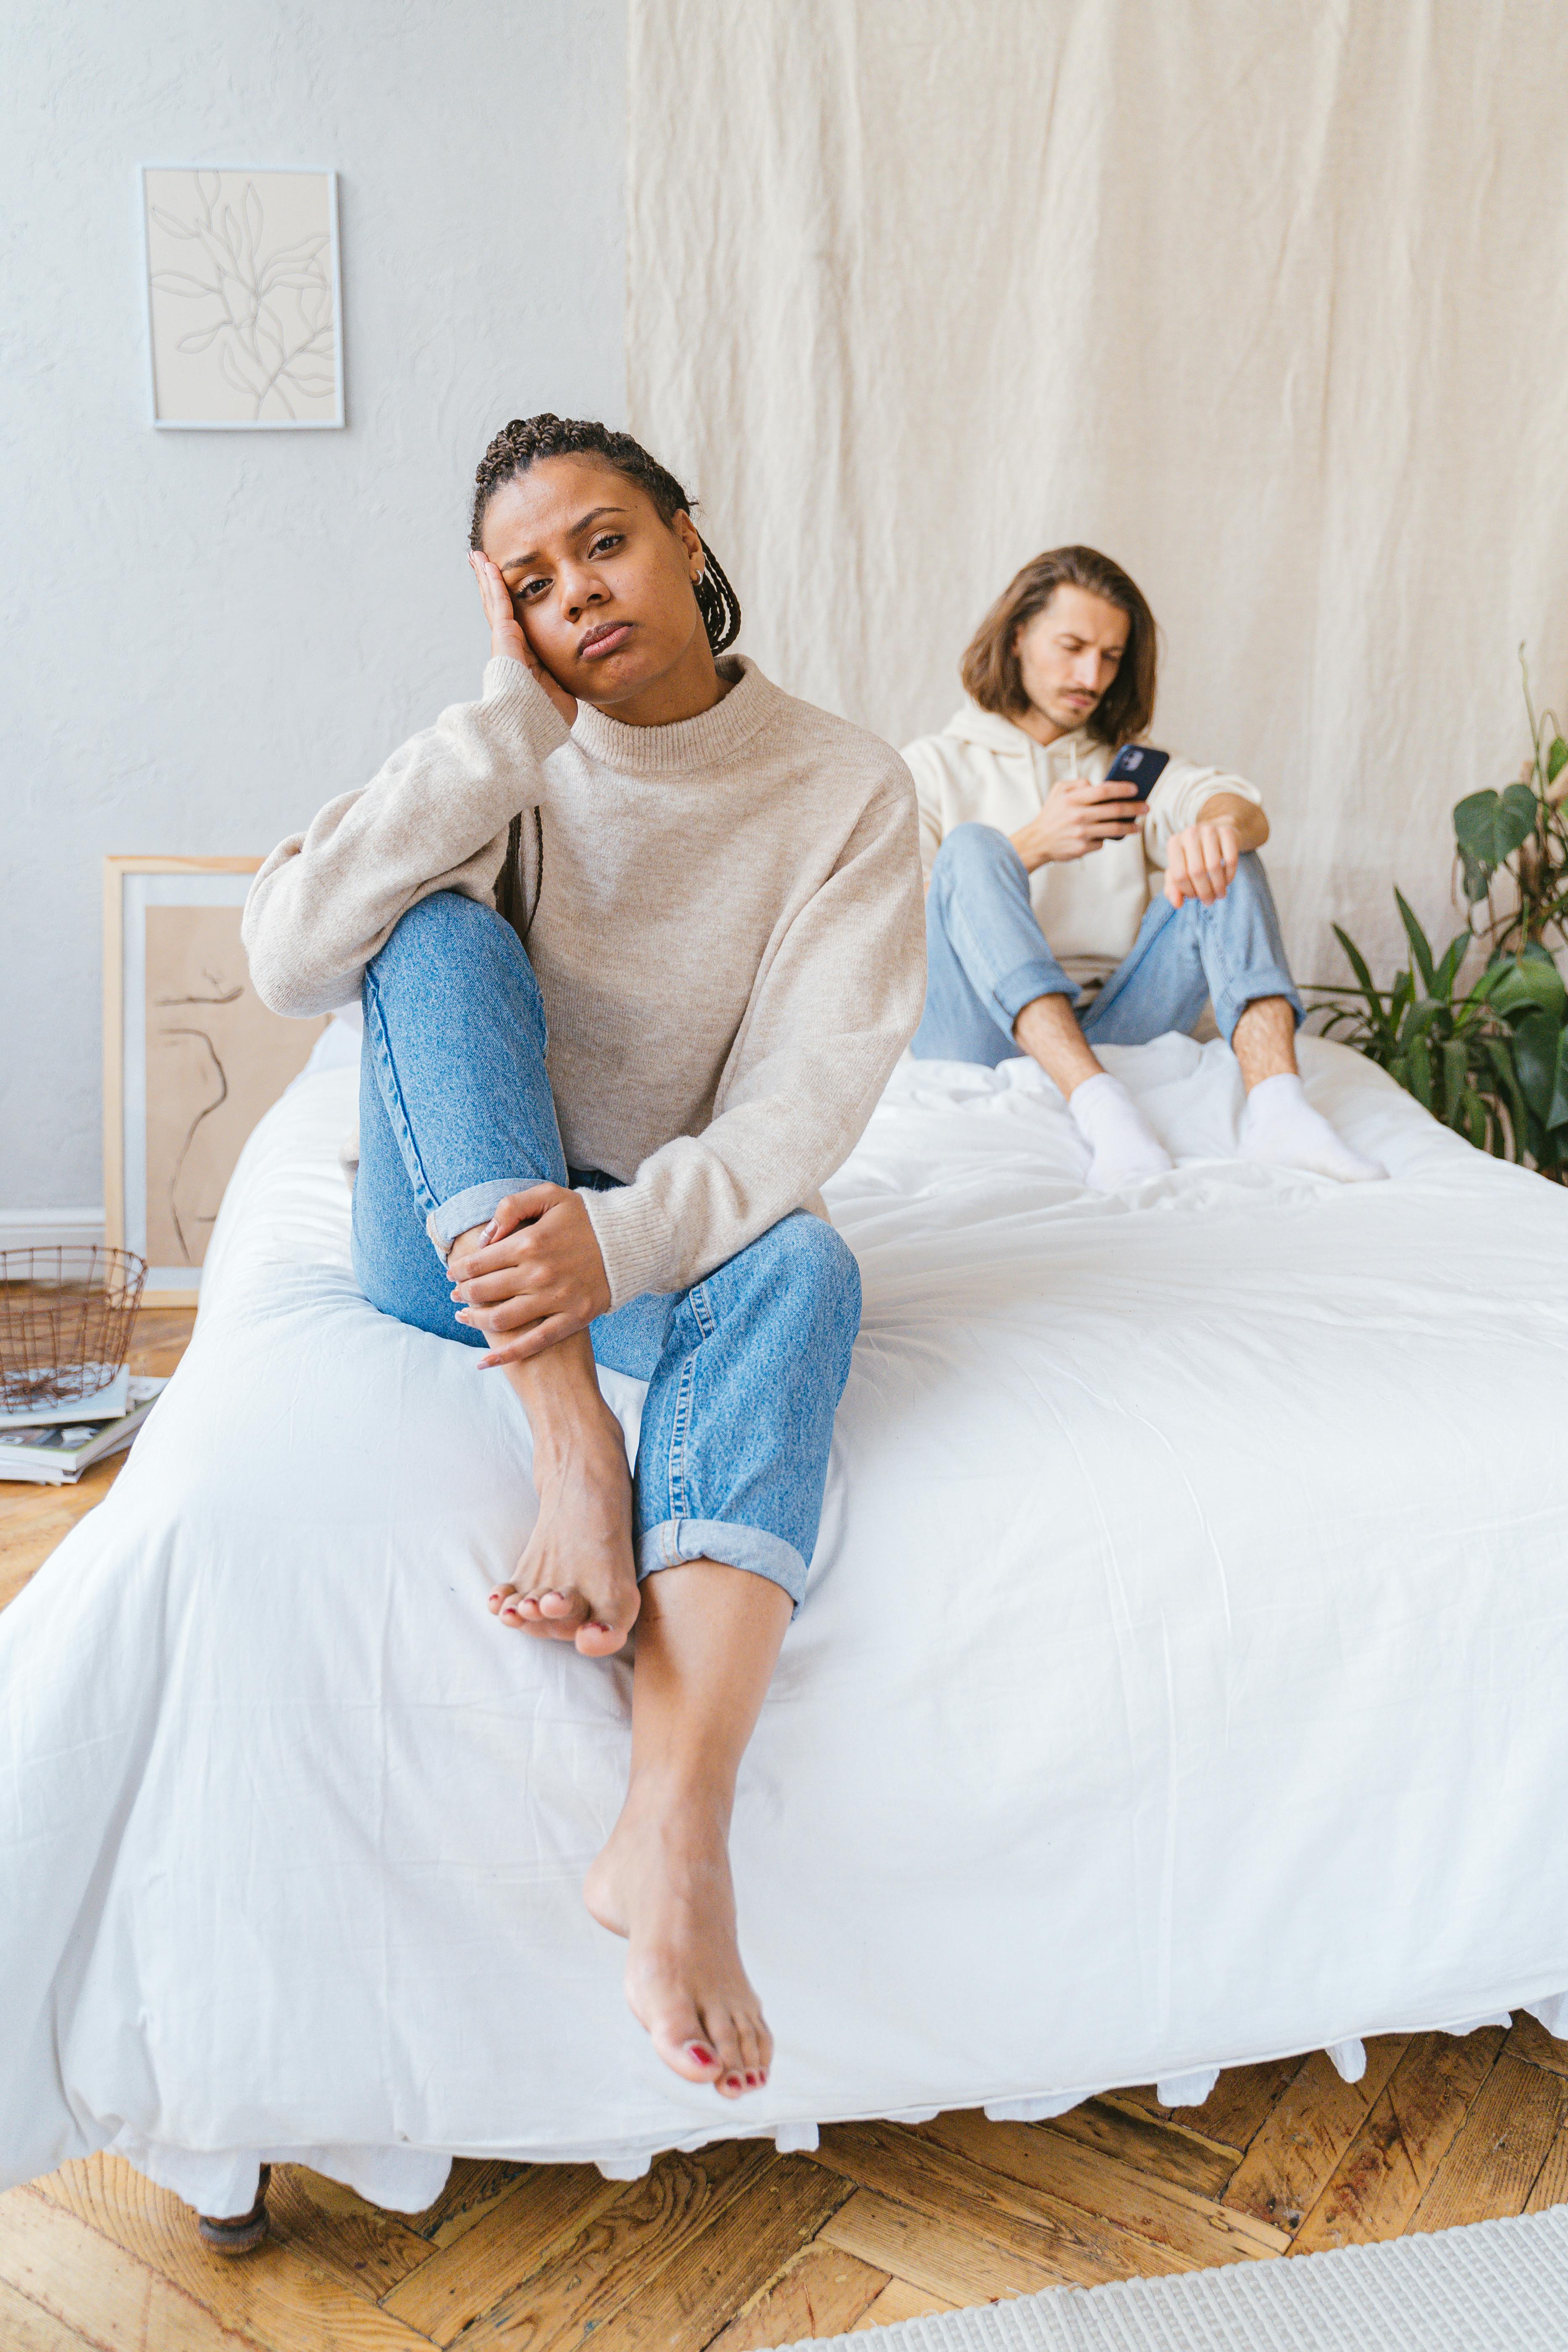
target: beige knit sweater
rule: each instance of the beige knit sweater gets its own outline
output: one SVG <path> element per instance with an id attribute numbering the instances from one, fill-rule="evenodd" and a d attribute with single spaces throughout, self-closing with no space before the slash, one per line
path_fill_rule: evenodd
<path id="1" fill-rule="evenodd" d="M 453 708 L 396 751 L 368 787 L 340 796 L 268 858 L 250 890 L 242 926 L 258 993 L 277 1012 L 307 1017 L 355 1001 L 364 969 L 408 907 L 441 889 L 492 905 L 513 815 L 542 810 L 543 880 L 527 943 L 548 1016 L 548 1068 L 567 1163 L 623 1179 L 624 1190 L 584 1192 L 617 1306 L 643 1292 L 686 1288 L 816 1194 L 856 1143 L 922 1008 L 923 915 L 915 798 L 908 769 L 883 742 L 779 691 L 746 659 L 723 665 L 735 682 L 717 707 L 668 727 L 628 727 L 584 704 L 571 732 L 528 669 L 502 657 L 487 667 L 481 701 Z"/>

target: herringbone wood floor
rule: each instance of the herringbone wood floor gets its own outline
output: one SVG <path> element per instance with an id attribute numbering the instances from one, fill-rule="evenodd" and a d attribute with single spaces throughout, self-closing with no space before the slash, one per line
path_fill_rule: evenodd
<path id="1" fill-rule="evenodd" d="M 1290 2254 L 1542 2208 L 1568 2199 L 1568 2049 L 1521 2017 L 1512 2029 L 1374 2041 L 1362 2082 L 1346 2086 L 1321 2053 L 1226 2073 L 1204 2108 L 1170 2113 L 1148 2089 L 1114 2093 L 1047 2126 L 991 2125 L 976 2113 L 952 2113 L 916 2129 L 879 2123 L 832 2126 L 812 2158 L 737 2141 L 658 2160 L 643 2181 L 607 2183 L 592 2168 L 459 2163 L 437 2204 L 412 2221 L 377 2211 L 338 2186 L 298 2167 L 274 2172 L 269 2242 L 233 2263 L 205 2253 L 187 2210 L 120 2163 L 97 2158 L 0 2198 L 0 2346 L 4 2352 L 376 2352 L 383 2347 L 575 2352 L 591 2336 L 595 2352 L 740 2352 L 1039 2288 Z M 11 1597 L 115 1473 L 107 1465 L 75 1490 L 0 1489 L 0 1601 Z M 190 1318 L 144 1316 L 133 1364 L 149 1372 L 174 1369 Z"/>

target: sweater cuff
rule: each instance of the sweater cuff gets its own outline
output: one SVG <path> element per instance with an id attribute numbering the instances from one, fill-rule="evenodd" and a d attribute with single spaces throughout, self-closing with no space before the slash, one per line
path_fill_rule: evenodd
<path id="1" fill-rule="evenodd" d="M 606 1191 L 585 1189 L 580 1192 L 600 1247 L 611 1289 L 611 1312 L 647 1292 L 665 1293 L 688 1287 L 676 1267 L 674 1241 L 657 1202 L 640 1187 L 635 1184 Z"/>
<path id="2" fill-rule="evenodd" d="M 542 686 L 528 667 L 508 656 L 492 656 L 484 670 L 482 707 L 487 723 L 509 735 L 537 761 L 542 761 L 570 740 L 571 730 Z"/>

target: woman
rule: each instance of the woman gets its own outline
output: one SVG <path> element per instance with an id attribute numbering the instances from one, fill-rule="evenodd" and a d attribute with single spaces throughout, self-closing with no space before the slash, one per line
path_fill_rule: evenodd
<path id="1" fill-rule="evenodd" d="M 907 772 L 886 745 L 780 692 L 745 658 L 722 658 L 741 616 L 679 484 L 628 436 L 546 415 L 508 425 L 478 468 L 470 554 L 492 639 L 481 700 L 450 709 L 267 860 L 249 896 L 244 929 L 258 993 L 278 1011 L 310 1015 L 363 998 L 365 1032 L 353 1237 L 357 1276 L 373 1305 L 424 1330 L 469 1344 L 510 1382 L 531 1424 L 540 1517 L 511 1580 L 489 1596 L 500 1625 L 606 1658 L 636 1630 L 631 1778 L 623 1812 L 584 1888 L 593 1916 L 628 1940 L 627 2000 L 672 2069 L 732 2097 L 766 2081 L 772 2039 L 739 1956 L 727 1843 L 735 1778 L 814 1549 L 833 1422 L 859 1318 L 858 1275 L 817 1193 L 853 1147 L 918 1020 L 924 978 L 916 815 Z M 619 1425 L 599 1395 L 595 1362 L 647 1379 L 634 1489 Z"/>
<path id="2" fill-rule="evenodd" d="M 1153 719 L 1156 677 L 1156 625 L 1146 600 L 1124 570 L 1091 548 L 1068 546 L 1042 554 L 1018 572 L 979 626 L 961 666 L 968 700 L 942 734 L 913 742 L 903 753 L 915 776 L 928 886 L 929 992 L 913 1054 L 994 1063 L 1021 1052 L 1033 1057 L 1058 1087 L 1089 1150 L 1088 1181 L 1101 1190 L 1168 1171 L 1173 1163 L 1130 1095 L 1096 1058 L 1095 1045 L 1130 1045 L 1197 1026 L 1208 1003 L 1236 1055 L 1247 1095 L 1240 1153 L 1349 1182 L 1384 1176 L 1384 1169 L 1351 1149 L 1305 1097 L 1293 1042 L 1301 1011 L 1260 856 L 1269 829 L 1257 789 L 1241 778 L 1144 749 L 1143 766 L 1159 765 L 1147 797 L 1110 772 L 1120 747 L 1136 744 Z"/>

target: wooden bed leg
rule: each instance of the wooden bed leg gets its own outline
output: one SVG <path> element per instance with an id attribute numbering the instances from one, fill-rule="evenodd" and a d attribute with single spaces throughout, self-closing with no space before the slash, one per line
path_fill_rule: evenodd
<path id="1" fill-rule="evenodd" d="M 198 2232 L 204 2243 L 212 2251 L 228 2257 L 251 2252 L 268 2235 L 268 2225 L 266 2203 L 270 2176 L 270 2165 L 263 2164 L 260 2168 L 257 2196 L 249 2213 L 239 2217 L 217 2218 L 197 2215 Z"/>

